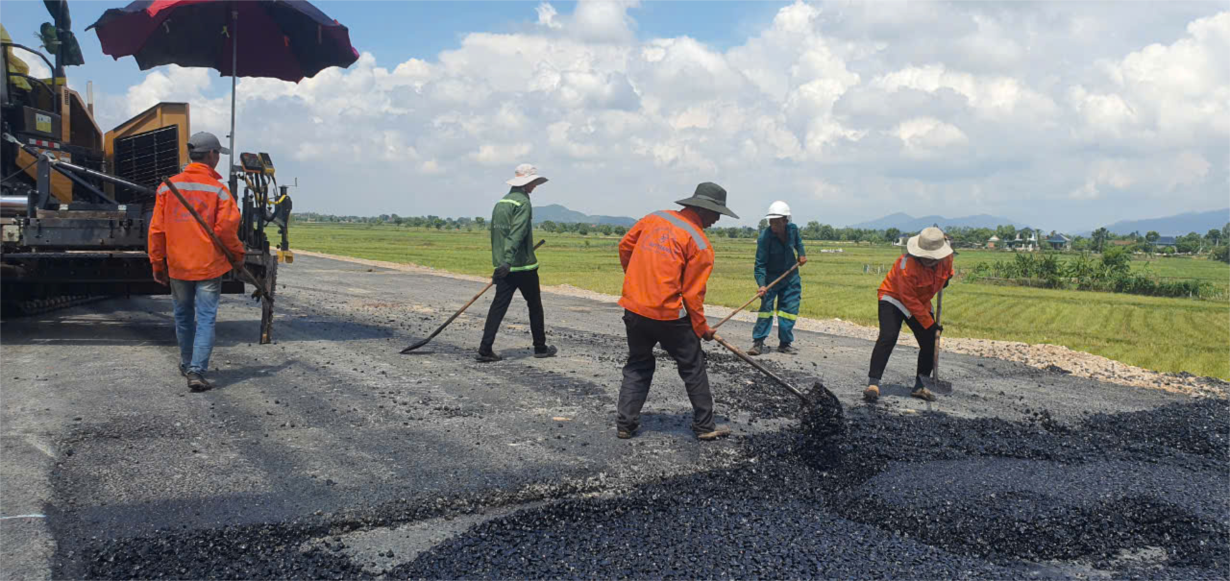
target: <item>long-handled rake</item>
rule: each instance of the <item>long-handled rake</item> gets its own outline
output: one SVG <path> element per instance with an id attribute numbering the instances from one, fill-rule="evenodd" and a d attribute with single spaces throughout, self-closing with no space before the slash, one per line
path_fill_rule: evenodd
<path id="1" fill-rule="evenodd" d="M 435 337 L 439 334 L 461 314 L 482 296 L 488 290 L 496 284 L 494 278 L 468 302 L 451 316 L 438 328 L 427 337 L 411 345 L 400 351 L 401 354 L 407 354 L 427 344 Z M 536 250 L 545 244 L 545 240 L 541 240 L 534 246 L 534 250 Z"/>

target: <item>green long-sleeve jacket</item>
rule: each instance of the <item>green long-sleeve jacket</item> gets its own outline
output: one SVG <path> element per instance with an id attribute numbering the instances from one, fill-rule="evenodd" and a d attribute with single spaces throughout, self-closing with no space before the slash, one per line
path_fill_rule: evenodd
<path id="1" fill-rule="evenodd" d="M 512 272 L 524 271 L 537 269 L 538 265 L 533 248 L 532 235 L 532 207 L 529 196 L 521 191 L 514 189 L 494 205 L 491 221 L 492 266 L 497 268 L 503 264 L 510 264 Z"/>
<path id="2" fill-rule="evenodd" d="M 760 233 L 755 260 L 754 274 L 758 286 L 764 286 L 791 268 L 797 262 L 796 251 L 798 256 L 806 256 L 798 226 L 793 223 L 787 223 L 787 235 L 784 243 L 772 232 L 771 228 L 767 228 Z M 791 280 L 799 276 L 796 270 L 789 279 Z"/>

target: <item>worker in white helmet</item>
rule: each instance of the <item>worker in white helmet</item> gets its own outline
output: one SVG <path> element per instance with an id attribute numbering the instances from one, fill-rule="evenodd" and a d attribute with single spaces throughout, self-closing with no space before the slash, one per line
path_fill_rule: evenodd
<path id="1" fill-rule="evenodd" d="M 793 328 L 799 313 L 801 294 L 801 280 L 797 269 L 770 290 L 765 286 L 788 271 L 797 263 L 801 265 L 806 263 L 805 251 L 798 227 L 791 221 L 791 208 L 783 201 L 775 201 L 770 206 L 766 217 L 769 221 L 769 227 L 761 232 L 758 240 L 754 274 L 762 300 L 753 334 L 753 347 L 748 351 L 748 355 L 758 355 L 768 352 L 764 342 L 770 333 L 775 315 L 778 321 L 778 352 L 788 354 L 797 353 L 792 344 L 794 340 Z"/>

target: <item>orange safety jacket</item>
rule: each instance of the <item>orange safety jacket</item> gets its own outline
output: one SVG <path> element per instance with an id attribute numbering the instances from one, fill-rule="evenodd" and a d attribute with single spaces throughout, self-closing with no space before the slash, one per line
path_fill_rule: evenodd
<path id="1" fill-rule="evenodd" d="M 668 321 L 688 317 L 696 334 L 701 337 L 709 328 L 704 312 L 704 300 L 707 282 L 714 264 L 714 251 L 703 231 L 699 215 L 692 209 L 686 208 L 681 211 L 661 211 L 652 213 L 638 221 L 622 239 L 619 246 L 620 259 L 625 275 L 620 305 L 632 312 L 651 319 Z"/>
<path id="2" fill-rule="evenodd" d="M 924 328 L 930 328 L 934 322 L 931 309 L 930 301 L 954 274 L 952 255 L 942 259 L 933 267 L 926 267 L 917 258 L 907 254 L 900 257 L 893 264 L 878 291 L 879 299 L 887 301 L 895 305 L 909 316 L 913 315 Z"/>
<path id="3" fill-rule="evenodd" d="M 189 212 L 164 183 L 157 188 L 156 202 L 148 233 L 148 254 L 155 271 L 169 270 L 170 278 L 189 281 L 207 280 L 220 277 L 231 270 L 231 264 Z M 183 172 L 171 178 L 177 189 L 218 236 L 237 261 L 244 258 L 244 247 L 238 236 L 240 213 L 229 191 L 220 180 L 222 176 L 203 163 L 190 163 Z"/>

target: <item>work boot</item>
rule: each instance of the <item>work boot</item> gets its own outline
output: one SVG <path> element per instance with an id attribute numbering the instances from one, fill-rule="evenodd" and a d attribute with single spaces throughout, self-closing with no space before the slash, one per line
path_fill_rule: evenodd
<path id="1" fill-rule="evenodd" d="M 497 362 L 503 359 L 497 355 L 492 351 L 485 351 L 480 348 L 476 357 L 476 361 L 483 363 Z"/>
<path id="2" fill-rule="evenodd" d="M 781 343 L 777 349 L 778 352 L 780 353 L 792 355 L 798 353 L 797 349 L 793 348 L 792 343 Z"/>
<path id="3" fill-rule="evenodd" d="M 535 347 L 534 356 L 536 358 L 548 358 L 553 357 L 557 354 L 558 350 L 555 346 L 545 346 L 540 348 Z"/>
<path id="4" fill-rule="evenodd" d="M 214 388 L 213 384 L 204 378 L 203 375 L 197 372 L 188 372 L 186 375 L 188 388 L 193 392 L 202 392 Z"/>
<path id="5" fill-rule="evenodd" d="M 617 437 L 620 439 L 629 439 L 633 437 L 636 431 L 635 427 L 634 429 L 617 429 Z"/>
<path id="6" fill-rule="evenodd" d="M 768 351 L 765 345 L 763 340 L 755 340 L 752 348 L 747 351 L 748 355 L 757 356 Z"/>
<path id="7" fill-rule="evenodd" d="M 719 438 L 725 437 L 731 434 L 731 430 L 725 426 L 719 426 L 710 431 L 696 434 L 697 439 L 704 441 L 708 441 L 715 440 Z"/>
<path id="8" fill-rule="evenodd" d="M 181 375 L 181 377 L 187 377 L 188 371 L 187 373 L 187 368 L 183 363 L 179 364 L 179 371 Z"/>
<path id="9" fill-rule="evenodd" d="M 864 391 L 863 394 L 864 400 L 869 403 L 874 403 L 878 400 L 879 394 L 879 386 L 875 383 L 870 383 Z"/>
<path id="10" fill-rule="evenodd" d="M 930 382 L 930 378 L 925 378 L 921 376 L 916 376 L 916 382 L 910 396 L 930 402 L 936 401 L 936 397 L 927 387 Z"/>

